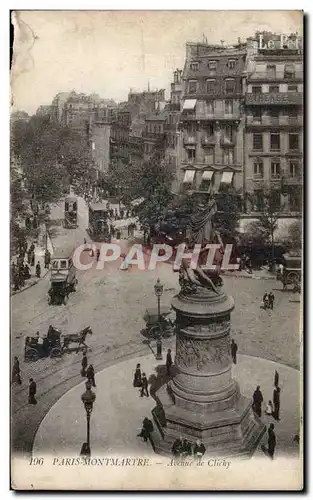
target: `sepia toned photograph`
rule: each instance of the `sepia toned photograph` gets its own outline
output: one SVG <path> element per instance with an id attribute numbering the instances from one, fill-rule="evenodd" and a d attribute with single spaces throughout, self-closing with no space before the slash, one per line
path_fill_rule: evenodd
<path id="1" fill-rule="evenodd" d="M 303 144 L 304 48 L 302 11 L 130 11 L 12 11 L 13 49 L 10 75 L 10 402 L 11 490 L 90 490 L 205 491 L 254 490 L 299 491 L 303 489 Z"/>

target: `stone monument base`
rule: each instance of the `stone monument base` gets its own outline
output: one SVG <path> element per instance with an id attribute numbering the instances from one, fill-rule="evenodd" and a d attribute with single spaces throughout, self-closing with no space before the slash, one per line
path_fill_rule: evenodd
<path id="1" fill-rule="evenodd" d="M 226 409 L 220 400 L 221 408 L 212 412 L 204 402 L 196 402 L 196 408 L 177 406 L 174 402 L 174 396 L 171 387 L 172 382 L 167 385 L 162 386 L 156 394 L 159 402 L 152 412 L 156 424 L 160 432 L 160 438 L 155 442 L 156 452 L 163 455 L 172 456 L 172 447 L 175 440 L 181 436 L 193 444 L 200 438 L 206 448 L 206 456 L 223 458 L 234 457 L 249 458 L 254 452 L 265 431 L 266 427 L 252 410 L 252 403 L 246 398 L 240 394 L 239 388 L 236 383 L 235 400 L 230 408 Z"/>

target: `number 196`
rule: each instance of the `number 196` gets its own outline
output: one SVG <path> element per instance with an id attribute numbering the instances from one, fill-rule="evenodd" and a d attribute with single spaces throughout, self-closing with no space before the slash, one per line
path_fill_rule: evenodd
<path id="1" fill-rule="evenodd" d="M 44 461 L 44 459 L 42 458 L 32 457 L 30 460 L 30 465 L 43 465 Z"/>

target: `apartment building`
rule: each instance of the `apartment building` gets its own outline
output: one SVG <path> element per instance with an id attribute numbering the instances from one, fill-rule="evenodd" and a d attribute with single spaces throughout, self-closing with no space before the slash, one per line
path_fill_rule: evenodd
<path id="1" fill-rule="evenodd" d="M 244 189 L 247 199 L 247 213 L 253 213 L 262 211 L 264 202 L 264 192 L 270 192 L 273 206 L 282 211 L 284 215 L 292 216 L 300 214 L 302 203 L 303 165 L 303 59 L 302 50 L 299 46 L 299 37 L 295 34 L 284 38 L 286 43 L 282 44 L 282 36 L 269 33 L 262 33 L 261 44 L 259 33 L 247 40 L 247 60 L 245 86 L 245 131 L 244 144 L 245 154 Z"/>
<path id="2" fill-rule="evenodd" d="M 182 135 L 181 148 L 181 159 L 178 182 L 180 189 L 213 194 L 217 197 L 225 192 L 229 192 L 240 195 L 243 185 L 243 124 L 241 104 L 243 94 L 242 79 L 245 66 L 246 50 L 240 45 L 233 47 L 195 43 L 186 43 L 186 59 L 182 77 L 184 88 L 181 107 L 180 126 Z"/>

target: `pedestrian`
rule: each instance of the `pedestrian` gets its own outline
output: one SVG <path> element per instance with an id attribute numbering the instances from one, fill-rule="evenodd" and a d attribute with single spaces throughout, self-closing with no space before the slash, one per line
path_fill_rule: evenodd
<path id="1" fill-rule="evenodd" d="M 263 296 L 263 308 L 266 309 L 267 309 L 269 305 L 269 300 L 268 295 L 266 292 Z"/>
<path id="2" fill-rule="evenodd" d="M 41 268 L 40 263 L 38 260 L 36 267 L 36 275 L 39 279 L 41 275 Z"/>
<path id="3" fill-rule="evenodd" d="M 26 263 L 23 268 L 23 275 L 25 280 L 29 279 L 31 276 L 31 274 L 29 266 Z"/>
<path id="4" fill-rule="evenodd" d="M 273 405 L 271 400 L 269 400 L 265 411 L 266 414 L 272 416 L 273 414 Z"/>
<path id="5" fill-rule="evenodd" d="M 145 443 L 148 439 L 149 441 L 154 451 L 155 451 L 155 445 L 153 440 L 151 434 L 154 430 L 154 427 L 152 421 L 146 417 L 145 417 L 143 421 L 142 429 L 140 433 L 136 436 L 141 437 L 143 437 Z"/>
<path id="6" fill-rule="evenodd" d="M 183 439 L 181 435 L 179 438 L 174 441 L 172 448 L 172 454 L 176 457 L 181 456 L 181 455 L 183 452 Z"/>
<path id="7" fill-rule="evenodd" d="M 170 376 L 171 376 L 171 367 L 173 363 L 171 353 L 171 349 L 168 349 L 166 359 L 166 365 L 167 375 Z"/>
<path id="8" fill-rule="evenodd" d="M 89 382 L 91 383 L 93 387 L 96 387 L 95 381 L 95 377 L 93 365 L 90 364 L 88 368 L 87 369 L 86 373 L 88 381 Z"/>
<path id="9" fill-rule="evenodd" d="M 141 368 L 139 362 L 136 366 L 136 369 L 134 375 L 133 383 L 133 387 L 142 387 L 142 383 Z"/>
<path id="10" fill-rule="evenodd" d="M 231 341 L 231 350 L 232 360 L 234 364 L 237 364 L 237 355 L 238 347 L 233 338 Z"/>
<path id="11" fill-rule="evenodd" d="M 253 394 L 253 409 L 256 414 L 261 418 L 263 397 L 259 384 Z"/>
<path id="12" fill-rule="evenodd" d="M 30 378 L 29 381 L 29 396 L 28 400 L 29 404 L 37 405 L 37 401 L 35 397 L 37 389 L 36 384 L 36 382 L 32 379 L 34 378 Z"/>
<path id="13" fill-rule="evenodd" d="M 274 387 L 278 387 L 279 383 L 279 374 L 277 370 L 275 370 L 274 379 Z"/>
<path id="14" fill-rule="evenodd" d="M 19 361 L 17 356 L 15 356 L 14 359 L 12 371 L 12 383 L 17 382 L 18 384 L 22 384 L 22 382 L 20 374 L 20 368 Z"/>
<path id="15" fill-rule="evenodd" d="M 204 454 L 206 450 L 206 449 L 203 443 L 198 439 L 196 442 L 196 444 L 193 451 L 195 458 L 197 458 L 198 460 L 202 460 L 201 459 Z"/>
<path id="16" fill-rule="evenodd" d="M 83 356 L 81 364 L 82 367 L 81 372 L 81 376 L 84 377 L 86 376 L 86 369 L 88 365 L 88 362 L 86 353 L 84 353 Z"/>
<path id="17" fill-rule="evenodd" d="M 27 254 L 27 261 L 29 265 L 31 265 L 31 261 L 32 253 L 31 249 L 28 249 Z"/>
<path id="18" fill-rule="evenodd" d="M 31 266 L 34 267 L 35 265 L 35 253 L 33 250 L 31 253 Z"/>
<path id="19" fill-rule="evenodd" d="M 274 407 L 273 416 L 278 422 L 280 419 L 280 387 L 276 386 L 273 392 L 273 401 Z"/>
<path id="20" fill-rule="evenodd" d="M 51 258 L 51 255 L 48 249 L 46 249 L 44 258 L 45 268 L 45 269 L 49 269 L 50 262 Z"/>
<path id="21" fill-rule="evenodd" d="M 273 459 L 276 445 L 276 436 L 274 430 L 274 425 L 275 424 L 271 423 L 268 430 L 268 453 L 271 459 Z"/>
<path id="22" fill-rule="evenodd" d="M 149 397 L 148 388 L 148 381 L 144 372 L 142 375 L 142 379 L 141 394 L 140 394 L 142 398 L 144 395 L 144 394 L 148 397 Z"/>
<path id="23" fill-rule="evenodd" d="M 100 255 L 100 250 L 98 247 L 96 250 L 96 260 L 98 263 Z"/>
<path id="24" fill-rule="evenodd" d="M 183 452 L 182 452 L 184 457 L 187 457 L 192 455 L 192 448 L 191 444 L 188 440 L 184 439 L 183 442 Z"/>
<path id="25" fill-rule="evenodd" d="M 273 309 L 275 297 L 272 291 L 271 291 L 268 296 L 268 299 L 269 307 L 272 311 Z"/>
<path id="26" fill-rule="evenodd" d="M 23 288 L 25 284 L 24 273 L 24 268 L 22 264 L 18 269 L 18 277 L 19 287 L 22 288 Z"/>

